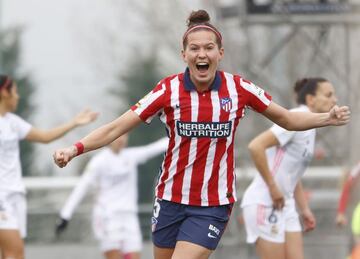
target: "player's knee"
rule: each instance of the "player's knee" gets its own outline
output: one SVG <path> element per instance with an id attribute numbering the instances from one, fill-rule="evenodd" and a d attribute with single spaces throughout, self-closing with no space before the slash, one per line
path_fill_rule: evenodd
<path id="1" fill-rule="evenodd" d="M 24 254 L 17 253 L 16 255 L 5 255 L 4 259 L 24 259 L 24 257 L 25 259 Z"/>
<path id="2" fill-rule="evenodd" d="M 17 249 L 7 250 L 3 251 L 3 253 L 4 259 L 23 259 L 25 258 L 24 254 L 24 250 L 23 247 L 18 247 Z"/>

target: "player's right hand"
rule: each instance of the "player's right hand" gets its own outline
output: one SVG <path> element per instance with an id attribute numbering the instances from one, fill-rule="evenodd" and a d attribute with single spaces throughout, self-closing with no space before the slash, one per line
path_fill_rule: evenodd
<path id="1" fill-rule="evenodd" d="M 69 221 L 60 217 L 59 217 L 56 222 L 55 233 L 56 236 L 58 236 L 65 231 L 65 230 L 68 225 L 68 223 Z"/>
<path id="2" fill-rule="evenodd" d="M 311 210 L 309 209 L 305 209 L 307 210 L 302 211 L 301 215 L 302 217 L 304 227 L 304 231 L 307 232 L 314 230 L 316 226 L 316 219 Z"/>
<path id="3" fill-rule="evenodd" d="M 342 213 L 338 213 L 336 217 L 336 222 L 337 226 L 341 226 L 340 227 L 347 225 L 347 219 L 346 215 Z"/>
<path id="4" fill-rule="evenodd" d="M 55 164 L 59 166 L 61 168 L 65 167 L 71 160 L 73 158 L 77 155 L 77 149 L 75 146 L 71 146 L 71 147 L 59 149 L 54 152 L 53 157 Z"/>
<path id="5" fill-rule="evenodd" d="M 285 200 L 283 195 L 279 189 L 278 188 L 276 184 L 273 184 L 269 186 L 269 189 L 270 193 L 273 203 L 273 208 L 277 210 L 281 210 L 284 206 L 285 204 Z"/>
<path id="6" fill-rule="evenodd" d="M 350 120 L 350 113 L 351 115 L 350 108 L 347 106 L 343 106 L 339 107 L 336 105 L 333 107 L 332 107 L 329 113 L 329 115 L 330 125 L 339 126 L 347 124 Z"/>

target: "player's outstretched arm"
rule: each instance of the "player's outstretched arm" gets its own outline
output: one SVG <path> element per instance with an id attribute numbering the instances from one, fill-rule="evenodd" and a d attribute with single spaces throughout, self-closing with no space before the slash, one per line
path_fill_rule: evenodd
<path id="1" fill-rule="evenodd" d="M 106 145 L 110 143 L 142 122 L 140 118 L 136 113 L 130 110 L 125 113 L 113 121 L 103 126 L 98 128 L 85 137 L 75 144 L 66 148 L 62 148 L 55 151 L 53 155 L 54 161 L 60 168 L 66 166 L 69 161 L 76 156 L 82 153 L 97 149 Z"/>
<path id="2" fill-rule="evenodd" d="M 275 123 L 284 128 L 288 130 L 295 131 L 300 131 L 307 130 L 313 128 L 328 126 L 339 126 L 347 124 L 350 120 L 350 111 L 349 107 L 345 106 L 338 107 L 336 104 L 329 112 L 325 113 L 299 112 L 291 112 L 276 103 L 272 102 L 269 106 L 263 113 L 266 117 Z"/>
<path id="3" fill-rule="evenodd" d="M 61 137 L 71 130 L 79 126 L 85 125 L 93 121 L 98 117 L 98 113 L 92 111 L 88 109 L 82 111 L 73 118 L 68 122 L 54 128 L 46 130 L 43 130 L 33 127 L 25 138 L 30 141 L 45 143 L 48 143 Z"/>

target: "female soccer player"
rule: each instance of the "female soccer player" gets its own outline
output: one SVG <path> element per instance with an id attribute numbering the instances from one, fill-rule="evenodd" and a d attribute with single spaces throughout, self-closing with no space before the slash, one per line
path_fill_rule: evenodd
<path id="1" fill-rule="evenodd" d="M 245 108 L 250 107 L 276 123 L 291 130 L 301 130 L 329 125 L 343 125 L 349 121 L 350 113 L 348 107 L 334 107 L 330 112 L 317 114 L 308 112 L 291 113 L 275 103 L 265 91 L 240 76 L 231 74 L 218 70 L 219 64 L 224 55 L 221 33 L 209 22 L 210 18 L 206 11 L 201 10 L 191 13 L 188 22 L 188 27 L 182 38 L 183 47 L 182 56 L 187 66 L 185 72 L 167 77 L 160 81 L 154 89 L 128 111 L 115 120 L 94 131 L 72 146 L 56 150 L 53 156 L 56 164 L 62 168 L 73 158 L 82 153 L 102 147 L 133 128 L 143 121 L 149 123 L 157 114 L 165 125 L 169 136 L 169 145 L 161 169 L 156 188 L 154 210 L 152 221 L 154 256 L 157 259 L 171 258 L 176 259 L 184 258 L 193 259 L 208 258 L 217 245 L 228 221 L 232 206 L 236 199 L 234 169 L 234 143 L 235 131 L 245 113 Z"/>
<path id="2" fill-rule="evenodd" d="M 25 189 L 22 181 L 19 148 L 19 141 L 23 139 L 35 142 L 48 143 L 59 138 L 69 131 L 78 126 L 84 125 L 92 121 L 97 117 L 96 113 L 89 111 L 84 111 L 80 113 L 67 123 L 52 129 L 46 130 L 42 130 L 35 128 L 18 116 L 13 113 L 17 107 L 19 98 L 16 84 L 12 79 L 7 76 L 0 75 L 0 242 L 1 258 L 6 259 L 17 259 L 24 258 L 24 246 L 22 238 L 26 237 L 26 210 Z"/>
<path id="3" fill-rule="evenodd" d="M 358 162 L 350 171 L 346 181 L 344 184 L 339 201 L 337 213 L 336 220 L 337 225 L 342 226 L 347 225 L 346 211 L 350 196 L 351 191 L 355 191 L 359 192 L 358 188 L 355 187 L 359 185 L 360 177 L 360 162 Z M 352 214 L 351 228 L 353 241 L 354 245 L 353 244 L 352 252 L 350 258 L 353 259 L 360 259 L 360 201 L 358 201 L 357 205 L 356 205 Z M 353 194 L 359 196 L 359 193 Z"/>
<path id="4" fill-rule="evenodd" d="M 150 144 L 143 146 L 126 148 L 128 136 L 125 134 L 113 142 L 105 149 L 91 159 L 81 179 L 71 194 L 60 214 L 60 220 L 57 225 L 56 230 L 57 234 L 61 233 L 66 227 L 68 222 L 71 218 L 74 211 L 85 195 L 90 186 L 96 190 L 95 204 L 93 210 L 92 224 L 95 237 L 99 240 L 101 249 L 106 259 L 139 259 L 142 246 L 142 242 L 140 226 L 137 214 L 138 210 L 137 205 L 137 167 L 141 164 L 165 151 L 168 144 L 168 139 L 167 137 Z"/>
<path id="5" fill-rule="evenodd" d="M 309 231 L 315 228 L 316 222 L 304 196 L 300 179 L 314 155 L 315 133 L 314 129 L 303 131 L 289 131 L 275 124 L 269 129 L 257 136 L 250 142 L 249 147 L 255 165 L 259 172 L 245 192 L 242 201 L 243 214 L 247 235 L 247 243 L 256 243 L 256 249 L 260 258 L 297 259 L 304 259 L 301 227 L 295 203 L 298 205 L 304 225 L 305 231 Z M 295 112 L 306 112 L 325 113 L 329 111 L 335 106 L 337 101 L 334 88 L 330 82 L 321 78 L 305 78 L 295 83 L 295 91 L 297 98 L 298 107 L 290 111 Z"/>

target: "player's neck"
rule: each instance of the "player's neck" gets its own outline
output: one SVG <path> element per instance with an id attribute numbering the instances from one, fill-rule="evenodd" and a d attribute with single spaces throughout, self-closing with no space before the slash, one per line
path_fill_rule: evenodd
<path id="1" fill-rule="evenodd" d="M 3 117 L 8 111 L 9 110 L 5 108 L 7 107 L 4 107 L 0 102 L 0 117 Z"/>

